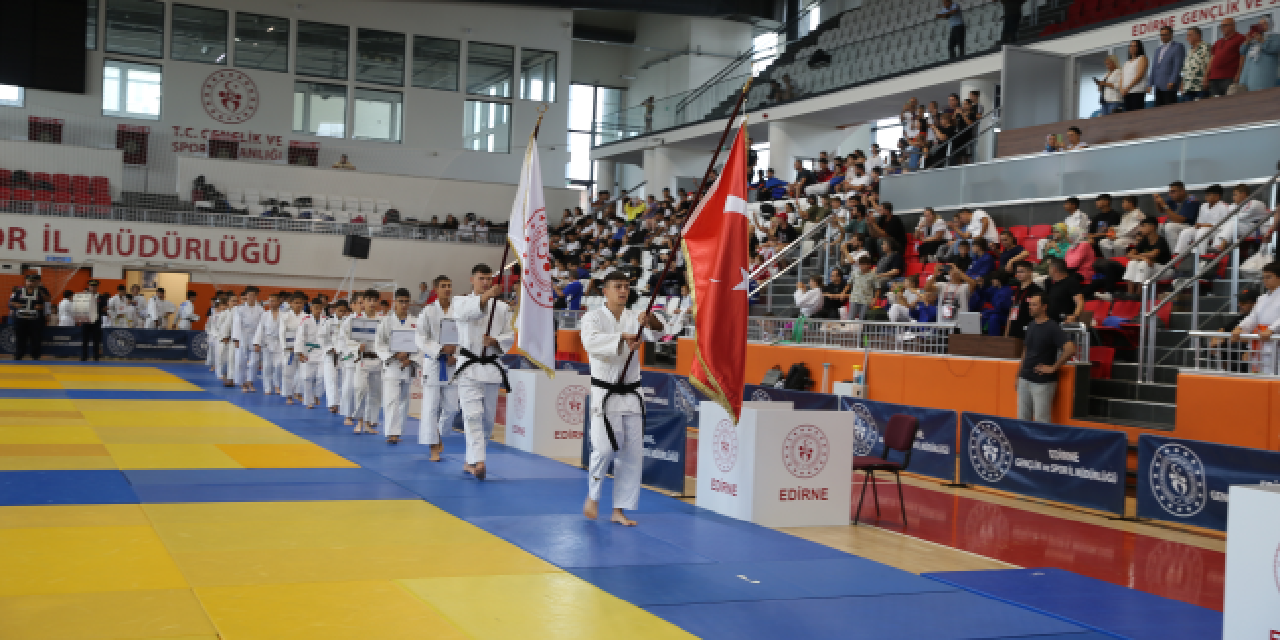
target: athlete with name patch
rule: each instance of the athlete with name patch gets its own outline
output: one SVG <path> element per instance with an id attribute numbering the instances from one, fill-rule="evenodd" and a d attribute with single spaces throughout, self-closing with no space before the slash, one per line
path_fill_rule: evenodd
<path id="1" fill-rule="evenodd" d="M 258 359 L 261 363 L 263 394 L 281 394 L 284 349 L 280 337 L 280 321 L 283 313 L 280 293 L 271 293 L 264 303 L 264 311 L 252 340 L 252 345 Z"/>
<path id="2" fill-rule="evenodd" d="M 338 414 L 341 395 L 343 371 L 340 360 L 339 351 L 340 347 L 339 342 L 342 323 L 351 310 L 344 300 L 338 300 L 332 305 L 333 314 L 326 317 L 321 323 L 320 332 L 324 351 L 323 362 L 323 376 L 326 402 L 331 413 Z"/>
<path id="3" fill-rule="evenodd" d="M 387 443 L 395 445 L 399 443 L 406 418 L 414 380 L 419 366 L 419 348 L 417 342 L 417 318 L 410 315 L 408 309 L 412 297 L 408 289 L 400 288 L 395 291 L 392 312 L 380 318 L 375 338 L 375 349 L 383 364 L 382 375 L 382 407 L 385 419 L 385 431 Z"/>
<path id="4" fill-rule="evenodd" d="M 442 437 L 460 411 L 457 385 L 451 384 L 457 359 L 456 329 L 449 343 L 444 342 L 443 325 L 455 323 L 452 281 L 446 276 L 441 275 L 432 282 L 437 296 L 436 301 L 424 306 L 418 318 L 417 335 L 418 346 L 423 355 L 422 362 L 422 400 L 419 431 L 419 443 L 430 446 L 430 461 L 440 462 L 443 448 Z"/>
<path id="5" fill-rule="evenodd" d="M 286 404 L 294 404 L 296 396 L 300 394 L 301 390 L 297 385 L 300 362 L 297 356 L 297 342 L 300 338 L 299 329 L 303 318 L 306 314 L 304 310 L 306 299 L 305 294 L 298 292 L 290 296 L 289 309 L 281 314 L 279 321 L 279 338 L 283 353 L 283 365 L 281 369 L 282 383 L 282 394 L 286 399 Z"/>
<path id="6" fill-rule="evenodd" d="M 352 339 L 359 343 L 355 379 L 356 415 L 361 428 L 359 432 L 372 434 L 377 433 L 378 419 L 381 408 L 382 372 L 382 361 L 378 356 L 374 347 L 377 317 L 375 315 L 379 307 L 380 295 L 374 288 L 364 292 L 365 308 L 365 316 L 356 320 L 367 322 L 372 321 L 373 328 L 359 326 L 362 322 L 353 322 L 351 329 Z"/>
<path id="7" fill-rule="evenodd" d="M 647 338 L 652 342 L 664 329 L 663 323 L 653 313 L 641 313 L 626 307 L 631 291 L 629 278 L 619 270 L 605 276 L 603 287 L 606 305 L 583 314 L 580 326 L 581 341 L 590 361 L 591 384 L 589 490 L 583 513 L 589 519 L 596 520 L 602 486 L 611 461 L 614 465 L 613 508 L 611 521 L 626 526 L 635 526 L 636 522 L 625 515 L 624 510 L 635 510 L 638 505 L 643 459 L 644 403 L 639 390 L 641 382 L 640 359 L 630 354 L 640 349 Z M 630 361 L 624 376 L 622 369 L 630 355 Z"/>
<path id="8" fill-rule="evenodd" d="M 244 288 L 243 304 L 233 307 L 231 340 L 235 348 L 233 381 L 245 392 L 254 392 L 253 379 L 258 364 L 252 356 L 251 341 L 262 314 L 262 308 L 258 301 L 259 290 L 255 285 Z"/>
<path id="9" fill-rule="evenodd" d="M 344 426 L 356 425 L 356 414 L 357 408 L 355 392 L 355 384 L 360 354 L 360 344 L 351 338 L 351 325 L 354 320 L 363 317 L 364 300 L 362 293 L 353 293 L 350 302 L 351 312 L 341 321 L 335 341 L 342 371 L 339 406 L 339 412 L 344 418 Z M 362 427 L 357 425 L 355 433 L 362 433 Z"/>

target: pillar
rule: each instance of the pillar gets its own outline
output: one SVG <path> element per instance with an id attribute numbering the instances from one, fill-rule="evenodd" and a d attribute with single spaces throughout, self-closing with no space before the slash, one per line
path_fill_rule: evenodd
<path id="1" fill-rule="evenodd" d="M 771 168 L 775 169 L 776 177 L 789 182 L 795 180 L 794 162 L 796 158 L 816 158 L 821 150 L 834 153 L 845 136 L 843 132 L 832 127 L 808 125 L 786 120 L 769 121 L 769 161 Z"/>
<path id="2" fill-rule="evenodd" d="M 670 188 L 673 194 L 676 190 L 672 163 L 669 149 L 663 145 L 643 150 L 643 161 L 644 177 L 647 184 L 643 188 L 643 193 L 646 197 L 649 193 L 660 197 L 663 188 Z"/>
<path id="3" fill-rule="evenodd" d="M 976 90 L 980 92 L 980 101 L 985 113 L 991 114 L 995 107 L 996 81 L 981 79 L 967 79 L 960 82 L 960 95 L 962 100 L 969 97 L 970 92 Z M 991 160 L 994 154 L 994 137 L 993 132 L 989 132 L 975 144 L 974 157 L 975 162 L 983 162 Z M 982 126 L 987 127 L 988 123 L 984 121 Z"/>
<path id="4" fill-rule="evenodd" d="M 615 161 L 612 160 L 598 159 L 595 166 L 596 171 L 595 180 L 595 193 L 591 194 L 593 198 L 602 190 L 608 190 L 613 198 L 617 196 Z"/>

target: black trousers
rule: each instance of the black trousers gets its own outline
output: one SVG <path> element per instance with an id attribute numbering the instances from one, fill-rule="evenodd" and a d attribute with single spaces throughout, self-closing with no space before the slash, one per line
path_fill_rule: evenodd
<path id="1" fill-rule="evenodd" d="M 17 319 L 15 327 L 16 339 L 15 360 L 22 360 L 25 354 L 30 354 L 33 360 L 39 360 L 41 356 L 41 345 L 44 323 L 43 317 L 33 319 Z"/>
<path id="2" fill-rule="evenodd" d="M 1146 93 L 1131 92 L 1124 95 L 1124 111 L 1129 112 L 1144 109 L 1145 107 Z"/>
<path id="3" fill-rule="evenodd" d="M 948 49 L 951 59 L 965 56 L 965 43 L 966 27 L 962 25 L 951 27 L 948 45 Z"/>
<path id="4" fill-rule="evenodd" d="M 1012 9 L 1006 6 L 1004 20 L 1001 37 L 1001 43 L 1008 44 L 1013 44 L 1017 42 L 1018 38 L 1018 32 L 1022 15 L 1022 10 L 1021 5 Z"/>
<path id="5" fill-rule="evenodd" d="M 1179 98 L 1177 90 L 1161 90 L 1157 89 L 1154 91 L 1155 97 L 1155 105 L 1160 106 L 1172 104 L 1176 104 L 1179 102 Z"/>
<path id="6" fill-rule="evenodd" d="M 82 332 L 81 361 L 87 360 L 91 352 L 94 361 L 100 360 L 102 336 L 102 328 L 100 324 L 93 324 L 87 323 L 81 325 Z"/>

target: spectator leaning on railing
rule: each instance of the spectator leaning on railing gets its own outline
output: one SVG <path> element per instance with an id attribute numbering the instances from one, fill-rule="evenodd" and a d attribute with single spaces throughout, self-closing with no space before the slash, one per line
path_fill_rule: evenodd
<path id="1" fill-rule="evenodd" d="M 953 0 L 941 0 L 941 9 L 937 13 L 937 17 L 948 19 L 949 30 L 948 49 L 950 58 L 954 59 L 965 56 L 965 34 L 966 28 L 961 7 Z"/>

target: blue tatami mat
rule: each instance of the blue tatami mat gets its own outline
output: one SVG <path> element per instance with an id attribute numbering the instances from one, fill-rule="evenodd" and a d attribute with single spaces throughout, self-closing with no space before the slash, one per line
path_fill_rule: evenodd
<path id="1" fill-rule="evenodd" d="M 419 500 L 418 495 L 396 484 L 385 482 L 380 484 L 368 483 L 342 484 L 331 483 L 253 484 L 146 484 L 133 487 L 142 503 L 252 502 L 332 501 L 343 500 Z"/>
<path id="2" fill-rule="evenodd" d="M 81 470 L 77 471 L 0 471 L 0 506 L 102 504 L 137 504 L 140 500 L 123 474 L 117 470 Z"/>
<path id="3" fill-rule="evenodd" d="M 1093 629 L 1136 640 L 1207 640 L 1221 638 L 1223 613 L 1054 568 L 1033 568 L 1029 569 L 936 573 L 924 575 L 929 578 L 1037 611 L 1077 622 Z"/>
<path id="4" fill-rule="evenodd" d="M 186 469 L 124 470 L 124 474 L 132 485 L 174 484 L 182 485 L 243 484 L 263 483 L 274 484 L 297 483 L 349 484 L 362 483 L 386 483 L 388 478 L 367 469 L 333 468 L 256 469 Z"/>
<path id="5" fill-rule="evenodd" d="M 579 512 L 572 515 L 510 516 L 469 518 L 472 523 L 561 568 L 637 565 L 694 564 L 713 562 L 710 559 L 646 535 L 640 527 L 622 527 L 603 518 L 593 522 L 583 518 L 580 512 L 583 497 L 578 495 Z M 434 499 L 436 505 L 449 510 Z"/>

